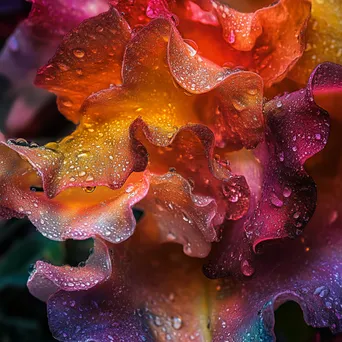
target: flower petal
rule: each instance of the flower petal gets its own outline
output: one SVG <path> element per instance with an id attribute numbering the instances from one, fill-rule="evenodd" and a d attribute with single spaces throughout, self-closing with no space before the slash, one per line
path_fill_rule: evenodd
<path id="1" fill-rule="evenodd" d="M 8 114 L 8 119 L 6 126 L 10 133 L 21 131 L 24 125 L 29 125 L 42 107 L 53 97 L 47 93 L 37 88 L 32 85 L 37 69 L 49 60 L 54 53 L 63 36 L 72 29 L 76 27 L 81 21 L 108 9 L 107 1 L 103 0 L 68 1 L 66 0 L 33 0 L 32 9 L 28 18 L 18 25 L 16 29 L 8 39 L 0 54 L 0 73 L 6 76 L 10 82 L 10 89 L 6 94 L 11 96 L 15 95 L 14 103 Z M 18 111 L 20 114 L 20 120 L 17 119 Z M 5 101 L 9 101 L 7 97 Z"/>
<path id="2" fill-rule="evenodd" d="M 29 16 L 27 24 L 33 31 L 35 35 L 49 39 L 63 36 L 84 20 L 90 17 L 95 16 L 102 12 L 108 10 L 108 1 L 106 0 L 57 0 L 31 0 L 32 4 L 32 9 Z"/>
<path id="3" fill-rule="evenodd" d="M 63 192 L 57 197 L 50 199 L 46 196 L 40 178 L 32 167 L 16 153 L 2 144 L 1 149 L 1 168 L 0 172 L 2 184 L 1 189 L 1 207 L 14 212 L 21 216 L 26 215 L 43 235 L 55 240 L 76 239 L 84 239 L 98 235 L 111 242 L 118 243 L 126 239 L 132 235 L 136 224 L 131 207 L 145 196 L 149 188 L 149 180 L 142 174 L 132 174 L 125 186 L 117 190 L 112 190 L 105 187 L 88 186 L 84 188 L 71 188 Z"/>
<path id="4" fill-rule="evenodd" d="M 121 65 L 125 48 L 131 37 L 130 28 L 126 22 L 115 9 L 111 8 L 109 11 L 85 21 L 67 35 L 64 38 L 55 55 L 46 66 L 42 67 L 38 72 L 35 83 L 40 87 L 50 90 L 58 95 L 58 106 L 60 111 L 69 119 L 75 123 L 79 123 L 80 115 L 79 109 L 86 98 L 91 94 L 102 89 L 108 88 L 112 85 L 121 83 Z"/>
<path id="5" fill-rule="evenodd" d="M 214 149 L 215 139 L 211 130 L 203 125 L 188 125 L 183 127 L 175 137 L 171 144 L 165 147 L 160 147 L 155 145 L 142 137 L 141 134 L 137 135 L 148 151 L 149 155 L 149 162 L 148 169 L 155 174 L 163 174 L 170 170 L 175 170 L 184 178 L 188 180 L 192 187 L 194 194 L 202 196 L 209 196 L 214 199 L 217 205 L 214 221 L 215 226 L 222 224 L 225 219 L 237 220 L 245 214 L 248 208 L 250 194 L 248 186 L 243 176 L 239 176 L 240 171 L 229 167 L 229 160 L 219 160 L 217 153 L 214 157 Z"/>
<path id="6" fill-rule="evenodd" d="M 342 42 L 340 38 L 342 33 L 342 3 L 338 0 L 323 1 L 317 0 L 312 0 L 312 13 L 308 25 L 306 35 L 307 43 L 305 51 L 303 55 L 288 76 L 301 84 L 305 84 L 310 76 L 311 71 L 320 63 L 327 61 L 337 63 L 341 63 L 342 57 Z"/>
<path id="7" fill-rule="evenodd" d="M 180 18 L 179 30 L 187 38 L 192 39 L 197 43 L 200 53 L 219 64 L 231 65 L 238 67 L 242 66 L 257 73 L 263 78 L 266 87 L 270 87 L 273 83 L 281 81 L 296 62 L 302 55 L 305 48 L 304 34 L 310 14 L 311 2 L 307 0 L 303 1 L 289 0 L 279 0 L 270 5 L 250 13 L 244 13 L 234 9 L 225 2 L 217 0 L 211 2 L 222 28 L 216 25 L 215 21 L 209 19 L 213 13 L 208 6 L 208 2 L 196 1 L 203 9 L 194 7 L 190 0 L 185 7 L 174 11 Z M 206 14 L 202 14 L 204 9 Z M 223 38 L 221 32 L 223 29 Z"/>
<path id="8" fill-rule="evenodd" d="M 37 261 L 35 267 L 28 280 L 28 284 L 27 285 L 31 294 L 43 301 L 47 301 L 49 297 L 60 290 L 75 291 L 86 290 L 91 288 L 109 278 L 112 272 L 110 263 L 108 262 L 109 258 L 109 252 L 105 244 L 99 240 L 95 240 L 94 249 L 93 253 L 91 254 L 84 267 L 78 267 L 64 266 L 60 267 L 52 265 L 42 261 Z"/>
<path id="9" fill-rule="evenodd" d="M 135 245 L 136 251 L 126 256 L 114 249 L 112 255 L 113 273 L 111 279 L 89 290 L 76 292 L 60 291 L 51 297 L 48 302 L 48 314 L 50 328 L 55 338 L 61 341 L 85 341 L 89 340 L 104 341 L 166 341 L 170 340 L 185 341 L 201 341 L 209 339 L 204 295 L 206 279 L 200 274 L 197 259 L 180 258 L 174 248 L 167 247 L 141 251 Z M 180 279 L 188 286 L 177 286 Z"/>
<path id="10" fill-rule="evenodd" d="M 217 240 L 217 233 L 213 226 L 223 219 L 217 216 L 215 198 L 194 194 L 190 183 L 177 173 L 171 172 L 161 175 L 153 174 L 148 171 L 139 174 L 133 173 L 122 188 L 116 190 L 112 190 L 105 187 L 69 188 L 54 198 L 50 199 L 46 196 L 39 177 L 27 162 L 19 157 L 14 151 L 2 145 L 1 150 L 2 161 L 1 178 L 3 184 L 0 192 L 1 196 L 1 211 L 2 217 L 20 217 L 27 216 L 43 235 L 55 240 L 76 239 L 85 239 L 91 237 L 98 236 L 113 243 L 119 243 L 129 238 L 134 232 L 136 223 L 132 210 L 133 205 L 144 209 L 146 215 L 156 222 L 155 227 L 159 236 L 159 241 L 177 242 L 183 244 L 185 253 L 195 257 L 205 257 L 210 252 L 211 242 Z M 240 201 L 245 204 L 244 211 L 248 205 L 248 191 Z M 219 181 L 208 171 L 214 180 Z"/>
<path id="11" fill-rule="evenodd" d="M 191 256 L 200 257 L 206 257 L 211 249 L 211 242 L 217 240 L 217 234 L 213 225 L 213 219 L 216 214 L 216 204 L 214 200 L 208 196 L 193 195 L 190 183 L 176 173 L 170 172 L 162 176 L 151 175 L 150 186 L 150 190 L 147 195 L 137 206 L 143 209 L 148 218 L 144 218 L 145 224 L 149 226 L 147 229 L 152 230 L 154 225 L 158 231 L 158 240 L 162 242 L 174 242 L 182 244 L 184 253 Z"/>
<path id="12" fill-rule="evenodd" d="M 281 245 L 271 246 L 268 252 L 258 258 L 258 272 L 252 277 L 242 279 L 228 279 L 217 282 L 201 279 L 197 260 L 179 256 L 178 251 L 171 248 L 141 245 L 138 234 L 134 236 L 127 248 L 132 254 L 122 254 L 117 246 L 112 248 L 113 275 L 110 279 L 86 291 L 61 291 L 49 298 L 48 309 L 50 326 L 55 337 L 60 341 L 113 340 L 128 340 L 163 341 L 171 339 L 182 341 L 206 341 L 275 340 L 273 331 L 274 323 L 274 310 L 287 300 L 297 301 L 304 311 L 304 317 L 307 323 L 316 327 L 329 327 L 334 332 L 342 332 L 341 291 L 341 223 L 342 212 L 340 191 L 342 166 L 340 160 L 336 169 L 336 158 L 330 157 L 340 155 L 340 123 L 333 121 L 334 133 L 330 140 L 328 149 L 324 150 L 323 154 L 329 153 L 330 158 L 318 158 L 310 169 L 318 183 L 320 194 L 317 210 L 302 238 L 294 241 L 286 240 Z M 206 329 L 208 315 L 210 332 Z M 209 301 L 210 309 L 206 310 Z M 335 171 L 332 177 L 331 169 Z"/>
<path id="13" fill-rule="evenodd" d="M 342 263 L 340 250 L 342 246 L 341 233 L 342 222 L 341 191 L 341 162 L 336 163 L 335 157 L 340 154 L 340 143 L 341 125 L 336 121 L 331 124 L 337 129 L 328 144 L 328 154 L 319 168 L 317 162 L 311 170 L 318 182 L 319 195 L 317 209 L 302 237 L 294 241 L 288 240 L 271 248 L 257 259 L 257 272 L 253 277 L 245 278 L 241 281 L 225 280 L 219 284 L 215 292 L 216 299 L 212 303 L 213 310 L 212 319 L 213 341 L 230 340 L 255 340 L 274 341 L 274 311 L 283 303 L 287 301 L 295 301 L 301 306 L 306 323 L 319 328 L 328 327 L 334 333 L 342 332 L 341 287 Z M 331 169 L 335 171 L 335 176 L 331 177 Z"/>
<path id="14" fill-rule="evenodd" d="M 261 79 L 254 73 L 245 71 L 235 72 L 226 70 L 209 61 L 204 59 L 193 50 L 189 45 L 185 44 L 178 31 L 172 29 L 170 40 L 168 47 L 168 58 L 171 71 L 176 81 L 186 90 L 190 93 L 201 94 L 207 93 L 203 100 L 203 103 L 209 103 L 200 115 L 205 123 L 211 127 L 216 134 L 217 144 L 222 147 L 229 143 L 241 144 L 248 148 L 254 148 L 262 139 L 262 135 L 264 128 L 264 120 L 261 109 L 262 103 L 262 97 L 261 97 L 263 85 Z M 240 90 L 245 88 L 245 92 Z M 215 115 L 212 114 L 216 110 Z"/>
<path id="15" fill-rule="evenodd" d="M 317 67 L 310 78 L 307 88 L 281 97 L 271 101 L 265 105 L 267 131 L 266 132 L 266 143 L 259 151 L 259 157 L 264 167 L 260 196 L 257 201 L 251 202 L 254 206 L 249 208 L 249 214 L 242 220 L 226 230 L 226 236 L 222 241 L 213 255 L 206 269 L 206 274 L 211 277 L 221 277 L 232 272 L 236 273 L 240 267 L 245 275 L 250 275 L 254 272 L 250 262 L 255 258 L 250 248 L 256 253 L 262 242 L 301 234 L 303 229 L 313 214 L 316 206 L 316 187 L 314 181 L 305 171 L 303 165 L 305 161 L 323 149 L 327 141 L 329 132 L 329 120 L 327 112 L 316 104 L 313 97 L 313 92 L 320 89 L 330 90 L 342 86 L 342 66 L 330 63 L 326 63 Z M 235 240 L 235 244 L 230 243 L 231 239 Z M 247 182 L 249 182 L 248 173 L 246 173 Z M 231 259 L 232 255 L 239 256 Z M 253 197 L 259 197 L 255 193 Z"/>
<path id="16" fill-rule="evenodd" d="M 173 73 L 178 75 L 181 85 L 187 89 L 188 79 L 181 80 L 183 72 L 179 68 L 183 59 L 191 73 L 199 77 L 200 65 L 205 72 L 210 72 L 210 77 L 206 81 L 208 89 L 217 88 L 211 98 L 222 102 L 223 121 L 240 122 L 234 132 L 231 126 L 225 133 L 225 140 L 251 147 L 256 145 L 262 138 L 263 125 L 262 108 L 262 82 L 256 74 L 241 72 L 225 73 L 223 69 L 199 58 L 190 58 L 190 52 L 175 30 L 173 23 L 165 19 L 156 19 L 137 33 L 126 47 L 122 72 L 123 84 L 99 91 L 89 97 L 82 106 L 80 123 L 75 132 L 58 143 L 53 143 L 34 150 L 21 147 L 11 146 L 22 155 L 26 157 L 43 176 L 44 188 L 51 198 L 67 187 L 100 185 L 104 185 L 113 189 L 121 187 L 131 172 L 144 170 L 147 163 L 147 155 L 144 146 L 135 138 L 134 132 L 144 124 L 150 140 L 156 145 L 165 146 L 171 143 L 172 139 L 181 127 L 191 123 L 201 121 L 194 107 L 197 97 L 185 95 L 184 89 L 174 85 L 174 80 L 170 74 L 170 66 Z M 103 20 L 117 12 L 113 10 L 81 24 L 81 27 L 98 27 Z M 58 68 L 53 70 L 59 74 L 53 77 L 64 82 L 64 73 Z M 38 78 L 45 77 L 50 68 L 46 67 Z M 61 57 L 57 54 L 53 60 L 55 65 Z M 197 91 L 202 93 L 205 89 L 201 83 Z M 245 88 L 246 84 L 252 89 L 253 93 Z M 80 30 L 75 32 L 70 36 L 80 34 Z M 215 111 L 217 104 L 210 111 Z M 167 49 L 172 52 L 167 55 Z M 87 183 L 90 177 L 92 182 Z M 67 38 L 66 44 L 70 43 Z"/>

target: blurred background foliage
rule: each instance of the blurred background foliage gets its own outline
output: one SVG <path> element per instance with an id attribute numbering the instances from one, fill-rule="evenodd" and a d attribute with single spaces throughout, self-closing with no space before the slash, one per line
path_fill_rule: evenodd
<path id="1" fill-rule="evenodd" d="M 43 237 L 28 220 L 13 219 L 0 222 L 0 342 L 49 342 L 54 340 L 49 331 L 47 319 L 46 305 L 35 298 L 28 291 L 26 285 L 27 279 L 36 260 L 43 260 L 58 265 L 68 264 L 75 266 L 87 259 L 92 244 L 92 240 L 58 242 L 52 241 Z M 276 312 L 276 325 L 275 329 L 278 342 L 305 342 L 342 341 L 339 337 L 333 337 L 327 329 L 313 329 L 305 324 L 300 307 L 296 303 L 290 302 L 281 306 Z M 23 131 L 15 132 L 15 135 L 42 143 L 53 140 L 63 135 L 72 127 L 58 112 L 53 97 L 50 103 L 44 107 L 36 117 L 30 127 Z M 20 21 L 26 17 L 30 9 L 30 4 L 23 0 L 0 0 L 0 48 Z M 15 100 L 15 96 L 11 92 L 11 84 L 4 76 L 0 74 L 0 130 L 6 132 L 5 125 L 9 109 Z"/>

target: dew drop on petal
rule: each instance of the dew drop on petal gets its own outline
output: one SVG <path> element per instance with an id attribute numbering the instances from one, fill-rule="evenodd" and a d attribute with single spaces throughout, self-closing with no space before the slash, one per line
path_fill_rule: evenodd
<path id="1" fill-rule="evenodd" d="M 91 193 L 95 191 L 96 187 L 94 186 L 89 186 L 84 188 L 83 188 L 86 193 Z"/>
<path id="2" fill-rule="evenodd" d="M 173 317 L 172 320 L 172 326 L 174 329 L 179 330 L 181 328 L 183 323 L 181 317 L 177 316 L 175 317 Z"/>
<path id="3" fill-rule="evenodd" d="M 248 260 L 243 260 L 241 263 L 241 269 L 242 273 L 246 276 L 250 276 L 253 275 L 254 271 L 255 271 L 254 268 L 253 268 Z"/>
<path id="4" fill-rule="evenodd" d="M 74 49 L 73 52 L 74 56 L 78 58 L 80 58 L 84 57 L 85 53 L 84 50 L 80 49 Z"/>

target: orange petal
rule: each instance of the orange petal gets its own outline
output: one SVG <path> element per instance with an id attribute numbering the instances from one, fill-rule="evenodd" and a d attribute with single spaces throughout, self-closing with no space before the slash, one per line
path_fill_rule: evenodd
<path id="1" fill-rule="evenodd" d="M 88 97 L 82 107 L 80 124 L 74 133 L 58 143 L 48 144 L 44 148 L 32 149 L 13 147 L 28 159 L 43 176 L 44 188 L 49 196 L 53 197 L 67 187 L 104 185 L 114 189 L 121 186 L 132 171 L 141 171 L 146 167 L 147 159 L 146 150 L 133 135 L 137 128 L 145 125 L 144 132 L 148 132 L 149 140 L 160 146 L 169 145 L 179 128 L 190 123 L 201 122 L 194 104 L 198 97 L 189 95 L 183 90 L 200 93 L 213 89 L 210 96 L 216 105 L 208 111 L 213 113 L 219 104 L 222 108 L 221 121 L 236 125 L 235 131 L 229 125 L 221 142 L 224 146 L 227 140 L 251 147 L 256 145 L 263 137 L 262 94 L 262 81 L 256 74 L 245 72 L 231 73 L 193 54 L 192 50 L 181 39 L 172 22 L 166 19 L 156 19 L 137 33 L 126 47 L 122 71 L 123 84 L 99 91 Z M 81 28 L 88 25 L 97 28 L 108 17 L 119 15 L 113 10 L 81 24 Z M 65 73 L 55 67 L 54 71 L 59 73 L 53 76 L 63 82 Z M 48 76 L 49 68 L 44 67 L 38 79 Z M 170 73 L 170 68 L 177 81 L 184 88 L 175 85 L 174 80 Z M 61 57 L 57 53 L 52 62 L 56 64 Z M 183 64 L 187 68 L 188 74 L 184 74 Z M 213 130 L 217 126 L 223 127 L 220 121 L 219 125 L 213 124 Z M 203 74 L 209 74 L 201 81 Z M 78 35 L 81 29 L 72 34 Z"/>
<path id="2" fill-rule="evenodd" d="M 2 144 L 0 148 L 1 155 L 0 174 L 2 183 L 1 192 L 1 207 L 15 212 L 22 216 L 26 215 L 43 235 L 55 240 L 76 239 L 84 239 L 98 235 L 111 242 L 118 243 L 126 239 L 132 235 L 136 224 L 131 207 L 146 195 L 149 185 L 148 179 L 142 174 L 132 174 L 125 186 L 117 190 L 112 190 L 106 187 L 98 186 L 91 186 L 83 188 L 71 188 L 64 191 L 53 199 L 49 199 L 45 193 L 40 178 L 32 167 L 16 153 Z"/>
<path id="3" fill-rule="evenodd" d="M 69 119 L 75 123 L 79 122 L 80 116 L 79 110 L 84 100 L 92 93 L 103 89 L 108 88 L 112 85 L 121 83 L 121 65 L 125 47 L 131 37 L 130 28 L 115 9 L 111 8 L 109 11 L 85 21 L 67 35 L 57 50 L 56 55 L 51 59 L 49 63 L 38 71 L 35 83 L 39 86 L 54 92 L 58 95 L 58 106 L 60 111 Z"/>
<path id="4" fill-rule="evenodd" d="M 220 225 L 226 218 L 236 220 L 242 217 L 248 209 L 250 192 L 244 176 L 236 175 L 236 168 L 230 169 L 229 164 L 229 160 L 225 159 L 220 160 L 218 155 L 214 155 L 214 145 L 215 141 L 213 133 L 206 127 L 201 125 L 184 126 L 175 137 L 171 144 L 166 147 L 159 147 L 148 141 L 144 140 L 138 136 L 146 147 L 149 154 L 149 162 L 148 169 L 152 172 L 158 174 L 163 174 L 169 170 L 175 170 L 183 177 L 188 180 L 193 188 L 193 193 L 203 196 L 209 196 L 215 200 L 217 204 L 217 211 L 214 221 L 215 226 Z"/>
<path id="5" fill-rule="evenodd" d="M 112 243 L 119 243 L 129 238 L 134 232 L 136 223 L 132 210 L 133 205 L 144 209 L 145 214 L 157 222 L 157 233 L 160 237 L 159 242 L 171 241 L 183 244 L 185 253 L 197 257 L 204 257 L 210 252 L 211 242 L 217 240 L 217 234 L 214 228 L 214 221 L 217 206 L 214 198 L 195 194 L 189 182 L 177 173 L 170 172 L 161 176 L 147 172 L 131 174 L 124 186 L 116 190 L 112 190 L 106 187 L 69 188 L 50 200 L 44 192 L 40 179 L 34 169 L 16 153 L 4 145 L 0 145 L 2 160 L 0 174 L 3 185 L 0 192 L 1 198 L 1 217 L 27 216 L 43 235 L 55 240 L 76 239 L 85 239 L 90 237 L 99 236 Z M 170 240 L 171 235 L 175 238 Z"/>
<path id="6" fill-rule="evenodd" d="M 341 38 L 342 32 L 342 3 L 338 0 L 323 1 L 319 0 L 312 0 L 312 15 L 309 22 L 306 36 L 307 40 L 307 44 L 305 52 L 289 75 L 290 78 L 302 84 L 306 83 L 313 69 L 319 64 L 326 61 L 342 64 L 342 42 Z"/>
<path id="7" fill-rule="evenodd" d="M 212 197 L 207 196 L 193 195 L 190 183 L 173 171 L 161 176 L 155 175 L 150 175 L 150 188 L 147 195 L 137 206 L 143 209 L 147 217 L 144 218 L 142 224 L 146 226 L 146 231 L 150 230 L 157 229 L 158 239 L 161 242 L 173 242 L 182 244 L 184 253 L 190 256 L 201 257 L 207 257 L 211 248 L 211 242 L 217 240 L 217 234 L 213 225 L 213 219 L 216 213 L 216 204 Z"/>
<path id="8" fill-rule="evenodd" d="M 234 9 L 223 1 L 211 1 L 222 28 L 217 27 L 214 23 L 196 19 L 196 13 L 199 9 L 195 10 L 191 19 L 187 18 L 186 11 L 191 10 L 191 6 L 186 9 L 176 9 L 176 14 L 181 17 L 179 29 L 186 38 L 192 39 L 198 44 L 200 53 L 219 64 L 227 63 L 226 65 L 237 67 L 243 67 L 256 72 L 263 78 L 266 88 L 274 83 L 282 80 L 297 61 L 302 55 L 305 47 L 304 32 L 310 15 L 311 1 L 307 0 L 300 1 L 294 0 L 278 0 L 273 4 L 250 13 L 244 13 Z M 223 30 L 223 40 L 221 29 Z"/>

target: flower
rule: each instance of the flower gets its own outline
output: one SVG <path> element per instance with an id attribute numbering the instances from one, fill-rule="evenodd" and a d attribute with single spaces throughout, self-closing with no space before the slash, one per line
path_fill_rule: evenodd
<path id="1" fill-rule="evenodd" d="M 59 341 L 229 341 L 274 340 L 274 310 L 286 300 L 299 302 L 307 323 L 316 327 L 328 327 L 334 332 L 341 332 L 340 212 L 339 164 L 328 155 L 338 149 L 338 132 L 334 130 L 327 149 L 330 121 L 326 106 L 334 113 L 342 85 L 342 66 L 329 62 L 312 65 L 313 56 L 305 42 L 315 36 L 315 20 L 320 21 L 323 5 L 317 0 L 313 2 L 314 16 L 310 19 L 311 1 L 282 0 L 252 12 L 242 12 L 218 1 L 177 1 L 154 0 L 95 2 L 89 1 L 36 1 L 25 27 L 35 35 L 60 43 L 54 56 L 37 72 L 36 85 L 55 93 L 60 112 L 77 125 L 74 132 L 59 141 L 40 146 L 22 139 L 1 140 L 1 212 L 3 217 L 28 217 L 44 236 L 56 240 L 93 238 L 96 246 L 84 267 L 56 266 L 38 261 L 27 283 L 31 293 L 47 303 L 50 329 Z M 312 45 L 317 60 L 336 60 L 329 56 L 336 46 L 327 49 Z M 320 24 L 323 35 L 332 36 L 341 29 L 334 21 L 332 26 Z M 132 207 L 143 209 L 144 216 L 137 224 Z M 264 93 L 277 95 L 271 100 L 264 99 Z M 182 244 L 183 253 L 174 245 L 166 242 Z M 182 37 L 195 39 L 197 47 Z M 282 88 L 294 91 L 282 95 Z M 330 168 L 334 170 L 334 177 L 328 177 Z M 308 68 L 314 69 L 307 81 Z"/>

